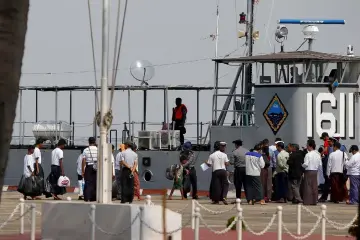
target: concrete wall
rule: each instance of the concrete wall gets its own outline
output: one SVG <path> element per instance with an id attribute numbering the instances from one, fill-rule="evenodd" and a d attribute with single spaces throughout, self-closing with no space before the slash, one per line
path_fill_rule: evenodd
<path id="1" fill-rule="evenodd" d="M 151 240 L 163 239 L 163 235 L 155 232 L 152 229 L 162 233 L 162 206 L 147 206 L 116 204 L 95 204 L 95 220 L 96 226 L 95 235 L 95 239 L 108 240 L 134 240 L 153 239 Z M 47 202 L 42 204 L 42 239 L 65 240 L 76 240 L 91 239 L 92 230 L 92 221 L 90 220 L 91 212 L 91 204 L 70 202 Z M 166 208 L 166 219 L 167 233 L 176 230 L 182 225 L 182 215 Z M 182 240 L 182 235 L 181 230 L 171 234 L 172 240 Z M 144 222 L 141 224 L 140 218 Z"/>

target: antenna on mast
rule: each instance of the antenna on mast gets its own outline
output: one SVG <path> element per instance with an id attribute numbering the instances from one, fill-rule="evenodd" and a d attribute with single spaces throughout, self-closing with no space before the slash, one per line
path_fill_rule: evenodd
<path id="1" fill-rule="evenodd" d="M 155 69 L 154 67 L 149 61 L 145 60 L 138 60 L 134 62 L 133 62 L 130 67 L 130 73 L 135 80 L 140 81 L 140 85 L 143 86 L 149 86 L 148 81 L 149 81 L 153 78 L 155 73 Z M 143 91 L 143 125 L 142 130 L 146 130 L 146 124 L 147 104 L 147 91 L 145 88 Z M 128 106 L 129 112 L 130 110 L 130 106 Z"/>

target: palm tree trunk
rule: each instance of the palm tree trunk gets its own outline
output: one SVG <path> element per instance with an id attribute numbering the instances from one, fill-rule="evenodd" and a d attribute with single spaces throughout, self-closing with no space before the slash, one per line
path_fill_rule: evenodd
<path id="1" fill-rule="evenodd" d="M 16 115 L 16 111 L 21 73 L 22 61 L 24 53 L 25 38 L 27 29 L 28 14 L 29 8 L 29 0 L 0 0 L 0 200 L 1 202 L 2 189 L 4 182 L 4 176 L 8 161 L 9 150 L 13 129 L 13 123 Z"/>

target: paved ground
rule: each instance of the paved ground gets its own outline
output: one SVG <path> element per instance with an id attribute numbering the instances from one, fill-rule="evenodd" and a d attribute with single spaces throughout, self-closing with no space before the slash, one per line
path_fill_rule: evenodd
<path id="1" fill-rule="evenodd" d="M 256 206 L 243 205 L 244 213 L 243 213 L 245 220 L 253 230 L 259 232 L 265 228 L 279 204 L 269 204 L 265 206 L 255 205 Z M 357 210 L 357 206 L 350 206 L 343 204 L 333 204 L 329 203 L 327 206 L 327 215 L 330 220 L 342 223 L 348 223 L 355 215 Z M 8 217 L 19 202 L 20 194 L 16 192 L 4 192 L 0 208 L 0 226 Z M 201 209 L 201 213 L 207 224 L 218 230 L 225 228 L 227 219 L 236 214 L 236 209 L 220 215 L 213 215 Z M 183 225 L 189 223 L 191 211 L 191 200 L 173 200 L 167 202 L 167 207 L 175 211 L 180 211 L 183 215 Z M 289 204 L 283 204 L 283 220 L 291 232 L 296 233 L 296 206 Z M 19 219 L 8 224 L 0 230 L 0 239 L 23 239 L 18 236 L 11 238 L 5 235 L 19 234 Z M 302 209 L 302 233 L 307 233 L 315 224 L 316 218 Z M 272 234 L 277 231 L 276 219 L 269 231 L 273 232 L 263 237 L 253 237 L 248 231 L 244 232 L 244 239 L 268 239 L 266 240 L 276 239 L 276 235 Z M 327 235 L 334 235 L 343 237 L 332 237 L 326 239 L 335 240 L 344 239 L 347 234 L 347 230 L 340 231 L 333 228 L 327 223 Z M 232 208 L 232 205 L 226 206 L 222 205 L 216 206 L 209 204 L 209 200 L 205 199 L 198 200 L 205 207 L 214 211 L 223 211 Z M 216 235 L 211 233 L 205 229 L 201 229 L 200 239 L 216 239 Z M 183 239 L 193 239 L 193 233 L 191 229 L 184 229 L 183 234 Z M 39 233 L 41 229 L 41 215 L 37 214 L 36 225 Z M 25 220 L 25 230 L 28 234 L 30 230 L 30 222 L 28 216 Z M 320 206 L 313 206 L 308 208 L 318 215 L 320 212 Z M 160 197 L 153 197 L 153 202 L 159 206 L 161 202 Z M 28 204 L 33 203 L 37 204 L 37 209 L 40 209 L 41 201 L 27 201 Z M 230 239 L 234 239 L 235 230 L 227 234 Z M 68 194 L 72 198 L 76 198 L 76 194 Z M 320 239 L 319 235 L 315 235 L 312 239 Z M 320 227 L 315 232 L 315 234 L 320 234 Z M 15 219 L 20 215 L 17 213 L 14 218 Z M 291 239 L 284 236 L 284 240 Z M 143 202 L 134 202 L 139 203 L 143 204 Z"/>

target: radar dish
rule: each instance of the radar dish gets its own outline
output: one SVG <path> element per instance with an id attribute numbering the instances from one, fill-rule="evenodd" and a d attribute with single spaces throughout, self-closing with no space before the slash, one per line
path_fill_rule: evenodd
<path id="1" fill-rule="evenodd" d="M 145 60 L 138 60 L 134 62 L 133 62 L 130 67 L 130 72 L 131 74 L 136 80 L 141 82 L 141 85 L 148 85 L 148 83 L 147 82 L 152 79 L 155 73 L 155 71 L 154 67 L 149 61 Z"/>

